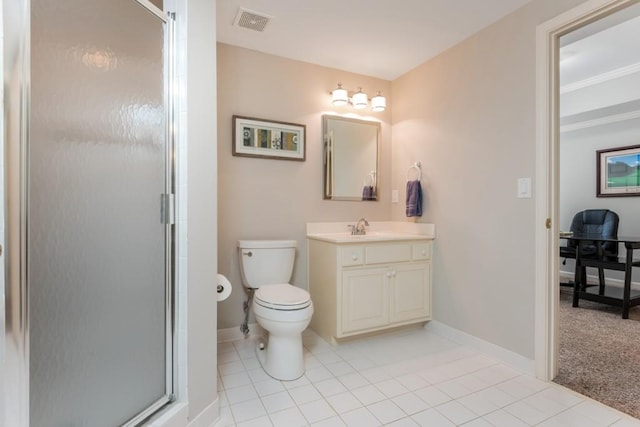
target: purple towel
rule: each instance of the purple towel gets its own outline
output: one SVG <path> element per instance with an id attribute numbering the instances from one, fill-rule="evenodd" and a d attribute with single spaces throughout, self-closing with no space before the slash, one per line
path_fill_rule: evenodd
<path id="1" fill-rule="evenodd" d="M 417 217 L 422 216 L 422 193 L 421 184 L 419 180 L 412 181 L 408 181 L 406 191 L 406 217 Z"/>
<path id="2" fill-rule="evenodd" d="M 376 195 L 375 188 L 372 186 L 366 185 L 363 187 L 362 200 L 376 200 Z"/>

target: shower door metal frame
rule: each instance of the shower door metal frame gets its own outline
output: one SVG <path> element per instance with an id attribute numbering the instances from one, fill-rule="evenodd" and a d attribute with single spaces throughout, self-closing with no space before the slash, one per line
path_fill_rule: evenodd
<path id="1" fill-rule="evenodd" d="M 2 143 L 5 180 L 3 207 L 5 215 L 4 280 L 4 299 L 0 299 L 4 305 L 0 310 L 0 339 L 4 340 L 0 355 L 0 427 L 27 427 L 29 423 L 29 319 L 27 264 L 28 244 L 28 157 L 30 101 L 30 18 L 31 0 L 7 0 L 2 3 L 3 82 L 4 86 Z M 165 224 L 165 348 L 166 354 L 165 395 L 146 409 L 129 420 L 124 426 L 136 426 L 175 400 L 175 386 L 177 382 L 177 354 L 175 298 L 176 293 L 175 262 L 176 258 L 175 235 L 176 150 L 175 145 L 175 17 L 173 13 L 164 13 L 148 0 L 133 0 L 162 21 L 165 27 L 163 44 L 164 50 L 164 60 L 165 150 L 165 193 L 161 195 L 160 220 Z"/>
<path id="2" fill-rule="evenodd" d="M 20 427 L 29 426 L 29 334 L 26 268 L 27 238 L 26 215 L 27 209 L 26 186 L 26 142 L 28 138 L 28 123 L 24 118 L 28 117 L 29 109 L 29 75 L 30 63 L 29 59 L 30 27 L 30 0 L 21 1 L 4 1 L 2 14 L 3 24 L 3 80 L 4 88 L 3 111 L 3 138 L 5 185 L 3 207 L 5 215 L 5 243 L 4 260 L 5 266 L 4 289 L 4 337 L 3 394 L 2 427 L 16 426 Z"/>

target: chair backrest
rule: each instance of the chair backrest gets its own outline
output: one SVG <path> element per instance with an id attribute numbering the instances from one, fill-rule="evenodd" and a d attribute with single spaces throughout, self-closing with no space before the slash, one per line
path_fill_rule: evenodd
<path id="1" fill-rule="evenodd" d="M 619 222 L 619 216 L 613 211 L 606 209 L 590 209 L 576 213 L 573 219 L 569 230 L 575 233 L 583 233 L 596 234 L 606 238 L 617 238 L 617 234 Z M 617 243 L 609 242 L 603 243 L 603 249 L 610 255 L 618 255 L 618 247 Z M 569 240 L 570 245 L 575 247 L 576 243 Z"/>

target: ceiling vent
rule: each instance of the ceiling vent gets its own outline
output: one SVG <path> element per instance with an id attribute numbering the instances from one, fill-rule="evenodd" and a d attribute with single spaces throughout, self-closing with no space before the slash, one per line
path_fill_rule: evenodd
<path id="1" fill-rule="evenodd" d="M 234 25 L 240 27 L 260 32 L 263 32 L 270 21 L 272 17 L 257 12 L 242 8 L 239 9 L 234 21 Z"/>

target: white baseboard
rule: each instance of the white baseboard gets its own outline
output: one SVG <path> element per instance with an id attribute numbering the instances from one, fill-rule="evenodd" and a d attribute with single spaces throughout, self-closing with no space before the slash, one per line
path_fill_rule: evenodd
<path id="1" fill-rule="evenodd" d="M 460 344 L 474 348 L 500 361 L 517 370 L 530 375 L 535 376 L 535 361 L 514 352 L 469 334 L 432 319 L 425 327 L 425 329 Z"/>
<path id="2" fill-rule="evenodd" d="M 606 277 L 606 282 L 607 286 L 611 286 L 623 288 L 624 284 L 624 280 Z M 575 276 L 574 272 L 564 271 L 561 270 L 559 273 L 561 281 L 573 281 Z M 599 284 L 599 279 L 597 275 L 587 274 L 587 283 L 592 284 Z M 631 288 L 635 290 L 640 290 L 640 282 L 631 282 Z"/>
<path id="3" fill-rule="evenodd" d="M 214 401 L 195 417 L 188 425 L 188 427 L 213 427 L 218 420 L 220 416 L 219 409 L 219 398 L 216 398 Z"/>
<path id="4" fill-rule="evenodd" d="M 233 328 L 219 329 L 217 331 L 217 342 L 219 343 L 233 341 L 243 339 L 244 337 L 243 333 L 240 331 L 240 327 L 238 326 Z M 264 335 L 263 329 L 256 323 L 248 324 L 249 330 L 249 337 L 260 337 Z"/>

